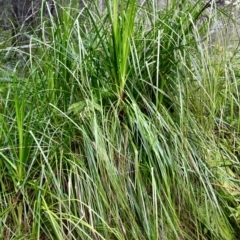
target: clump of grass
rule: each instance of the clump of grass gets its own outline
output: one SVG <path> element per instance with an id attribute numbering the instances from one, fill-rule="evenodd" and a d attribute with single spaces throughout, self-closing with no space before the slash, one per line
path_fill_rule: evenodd
<path id="1" fill-rule="evenodd" d="M 238 47 L 234 48 L 234 55 L 229 56 L 227 46 L 203 42 L 203 33 L 207 36 L 210 22 L 199 30 L 197 20 L 201 15 L 203 7 L 195 3 L 169 1 L 165 9 L 159 10 L 153 2 L 147 1 L 145 5 L 138 6 L 136 1 L 108 1 L 104 12 L 96 11 L 97 4 L 91 3 L 80 11 L 70 6 L 57 6 L 56 18 L 50 18 L 50 27 L 46 25 L 42 14 L 42 35 L 31 36 L 31 41 L 37 48 L 29 51 L 23 74 L 16 69 L 10 73 L 12 81 L 4 82 L 1 94 L 1 119 L 0 138 L 1 144 L 0 217 L 0 236 L 9 239 L 18 238 L 45 239 L 236 239 L 239 235 L 239 145 L 239 112 Z"/>

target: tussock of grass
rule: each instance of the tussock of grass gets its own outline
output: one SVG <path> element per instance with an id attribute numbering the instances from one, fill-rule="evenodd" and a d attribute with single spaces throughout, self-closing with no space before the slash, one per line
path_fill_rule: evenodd
<path id="1" fill-rule="evenodd" d="M 177 1 L 169 1 L 165 9 L 159 10 L 151 0 L 138 7 L 137 1 L 109 1 L 104 12 L 97 11 L 97 5 L 93 4 L 79 11 L 73 7 L 59 5 L 56 19 L 48 19 L 48 25 L 42 15 L 41 35 L 37 34 L 29 38 L 35 47 L 27 51 L 27 59 L 19 59 L 24 68 L 16 64 L 11 71 L 7 70 L 3 61 L 0 76 L 8 81 L 1 81 L 0 127 L 0 175 L 0 237 L 7 239 L 176 239 L 236 239 L 240 236 L 239 200 L 240 192 L 239 179 L 240 136 L 239 55 L 238 46 L 230 45 L 222 40 L 220 32 L 214 43 L 208 39 L 211 21 L 216 17 L 228 18 L 223 8 L 219 13 L 215 5 L 212 17 L 200 28 L 197 21 L 201 16 L 203 7 L 200 2 L 190 4 L 184 0 L 180 6 Z"/>

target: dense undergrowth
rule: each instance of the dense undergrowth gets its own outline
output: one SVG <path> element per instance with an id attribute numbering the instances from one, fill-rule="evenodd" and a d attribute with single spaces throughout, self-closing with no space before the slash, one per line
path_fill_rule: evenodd
<path id="1" fill-rule="evenodd" d="M 202 2 L 192 3 L 188 1 L 168 1 L 166 8 L 159 10 L 153 0 L 139 6 L 136 0 L 124 1 L 108 1 L 105 12 L 100 12 L 97 5 L 92 5 L 80 10 L 73 6 L 59 7 L 55 18 L 41 19 L 40 31 L 33 35 L 28 35 L 32 47 L 25 54 L 21 47 L 9 47 L 9 41 L 1 48 L 0 149 L 0 239 L 107 239 L 170 239 L 218 239 L 235 240 L 240 236 L 240 161 L 240 69 L 239 49 L 235 42 L 229 42 L 224 29 L 214 34 L 214 40 L 210 37 L 211 25 L 216 17 L 228 19 L 226 12 L 218 10 L 214 4 L 210 7 L 210 17 L 201 26 L 198 22 L 205 11 Z"/>

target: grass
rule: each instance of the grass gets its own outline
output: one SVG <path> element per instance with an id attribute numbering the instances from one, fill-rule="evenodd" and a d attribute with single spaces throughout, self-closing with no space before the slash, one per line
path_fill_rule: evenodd
<path id="1" fill-rule="evenodd" d="M 219 10 L 213 5 L 209 20 L 201 26 L 197 23 L 206 10 L 200 1 L 196 3 L 169 1 L 165 9 L 159 10 L 153 0 L 139 6 L 136 1 L 116 1 L 107 1 L 107 8 L 102 13 L 96 4 L 90 4 L 80 11 L 71 5 L 65 6 L 58 5 L 56 18 L 46 19 L 42 11 L 39 31 L 28 37 L 33 47 L 26 52 L 17 47 L 9 48 L 7 42 L 1 49 L 0 147 L 0 239 L 142 239 L 218 239 L 235 240 L 240 236 L 240 212 L 239 205 L 240 187 L 239 164 L 240 150 L 239 52 L 238 45 L 222 36 L 224 29 L 216 34 L 213 41 L 209 38 L 210 26 L 216 17 L 234 21 L 224 9 Z"/>

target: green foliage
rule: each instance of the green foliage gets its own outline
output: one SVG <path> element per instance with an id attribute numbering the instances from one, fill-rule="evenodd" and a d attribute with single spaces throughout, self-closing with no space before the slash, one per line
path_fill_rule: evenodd
<path id="1" fill-rule="evenodd" d="M 9 239 L 145 239 L 237 239 L 240 234 L 239 200 L 240 140 L 239 49 L 217 33 L 213 42 L 210 34 L 211 24 L 215 18 L 232 20 L 223 8 L 219 13 L 214 6 L 207 22 L 200 27 L 198 22 L 205 10 L 200 1 L 196 3 L 169 1 L 164 9 L 158 9 L 155 1 L 149 1 L 140 6 L 137 1 L 115 1 L 108 1 L 105 11 L 99 11 L 97 3 L 91 2 L 79 12 L 75 4 L 66 6 L 58 5 L 56 17 L 46 20 L 42 14 L 40 30 L 30 37 L 31 48 L 26 53 L 20 48 L 5 47 L 1 48 L 0 126 L 0 238 Z M 7 51 L 12 57 L 3 59 Z"/>

